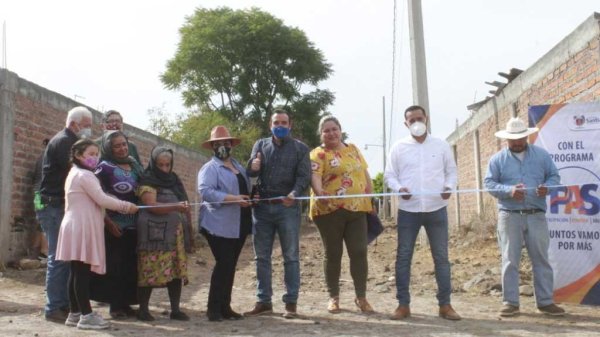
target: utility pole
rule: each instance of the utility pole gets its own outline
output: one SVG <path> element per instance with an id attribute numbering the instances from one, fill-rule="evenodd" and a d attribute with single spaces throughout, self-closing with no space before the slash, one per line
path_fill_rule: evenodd
<path id="1" fill-rule="evenodd" d="M 386 125 L 385 102 L 385 96 L 382 97 L 383 123 L 383 171 L 385 174 L 386 164 L 386 153 L 387 155 L 386 146 L 387 142 L 386 141 Z M 383 215 L 386 220 L 390 215 L 388 203 L 389 198 L 386 196 L 382 197 L 384 210 Z M 387 187 L 384 179 L 383 178 L 382 189 L 382 193 L 387 193 Z"/>
<path id="2" fill-rule="evenodd" d="M 423 23 L 422 13 L 421 0 L 408 0 L 408 12 L 411 58 L 411 65 L 413 93 L 413 102 L 423 107 L 427 112 L 427 126 L 428 132 L 431 132 L 431 126 L 428 93 L 426 64 Z"/>
<path id="3" fill-rule="evenodd" d="M 3 21 L 2 41 L 2 65 L 1 63 L 2 68 L 7 69 L 8 69 L 7 64 L 7 55 L 6 32 L 6 21 Z"/>

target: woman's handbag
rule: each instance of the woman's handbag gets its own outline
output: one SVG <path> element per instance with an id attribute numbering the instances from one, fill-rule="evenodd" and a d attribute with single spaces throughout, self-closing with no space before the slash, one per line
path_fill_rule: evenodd
<path id="1" fill-rule="evenodd" d="M 368 213 L 367 214 L 367 226 L 368 244 L 369 244 L 373 241 L 382 233 L 384 229 L 382 224 L 379 218 L 376 214 Z"/>

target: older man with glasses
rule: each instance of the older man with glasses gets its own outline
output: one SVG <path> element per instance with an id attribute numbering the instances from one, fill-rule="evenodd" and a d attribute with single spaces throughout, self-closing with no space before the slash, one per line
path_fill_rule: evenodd
<path id="1" fill-rule="evenodd" d="M 102 123 L 103 132 L 107 131 L 116 130 L 123 131 L 123 118 L 120 112 L 113 110 L 109 110 L 104 113 Z M 140 159 L 136 145 L 128 139 L 128 145 L 129 143 L 128 151 L 129 155 L 133 157 L 138 163 L 142 164 Z M 100 145 L 101 138 L 95 141 Z"/>

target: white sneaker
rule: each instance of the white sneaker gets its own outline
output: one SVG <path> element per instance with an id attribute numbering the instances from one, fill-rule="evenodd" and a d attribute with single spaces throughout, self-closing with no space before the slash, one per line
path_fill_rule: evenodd
<path id="1" fill-rule="evenodd" d="M 85 315 L 81 315 L 80 319 L 77 325 L 77 329 L 90 330 L 95 330 L 106 329 L 110 327 L 110 323 L 105 321 L 100 315 L 94 312 L 90 312 L 92 313 Z"/>
<path id="2" fill-rule="evenodd" d="M 71 327 L 75 327 L 77 326 L 81 316 L 81 313 L 74 313 L 70 312 L 65 322 L 65 325 Z"/>

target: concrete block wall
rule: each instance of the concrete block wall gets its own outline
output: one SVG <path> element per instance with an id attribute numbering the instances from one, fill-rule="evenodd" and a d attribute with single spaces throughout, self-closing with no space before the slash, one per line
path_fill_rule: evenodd
<path id="1" fill-rule="evenodd" d="M 451 134 L 447 139 L 450 144 L 456 147 L 457 161 L 459 177 L 459 188 L 464 189 L 476 188 L 477 175 L 475 168 L 479 165 L 481 169 L 481 181 L 486 174 L 488 162 L 491 156 L 506 145 L 494 136 L 495 132 L 505 127 L 506 123 L 513 113 L 527 121 L 528 106 L 536 105 L 596 101 L 600 100 L 600 14 L 594 13 L 585 21 L 528 69 L 507 85 L 499 95 L 492 98 Z M 459 195 L 459 208 L 457 208 L 455 200 L 451 200 L 449 208 L 449 220 L 454 227 L 461 227 L 480 232 L 483 235 L 494 234 L 496 218 L 496 201 L 487 193 L 483 193 L 480 203 L 482 207 L 478 208 L 476 194 Z M 474 135 L 477 131 L 479 146 L 479 161 L 476 160 Z M 455 221 L 457 212 L 460 212 L 460 224 Z"/>
<path id="2" fill-rule="evenodd" d="M 15 74 L 0 68 L 0 94 L 3 100 L 0 109 L 3 125 L 0 129 L 0 148 L 2 152 L 0 190 L 2 198 L 0 205 L 0 263 L 11 261 L 23 255 L 27 248 L 27 236 L 36 223 L 32 202 L 33 196 L 32 180 L 36 160 L 43 152 L 42 139 L 50 138 L 64 127 L 68 109 L 81 104 L 19 77 Z M 137 145 L 144 168 L 148 161 L 150 151 L 155 145 L 160 144 L 171 147 L 175 153 L 175 162 L 174 169 L 181 178 L 192 202 L 197 202 L 196 179 L 198 170 L 209 158 L 196 151 L 177 145 L 145 131 L 129 125 L 125 125 L 125 130 L 131 141 Z M 101 113 L 90 108 L 93 114 L 93 139 L 101 136 Z"/>

